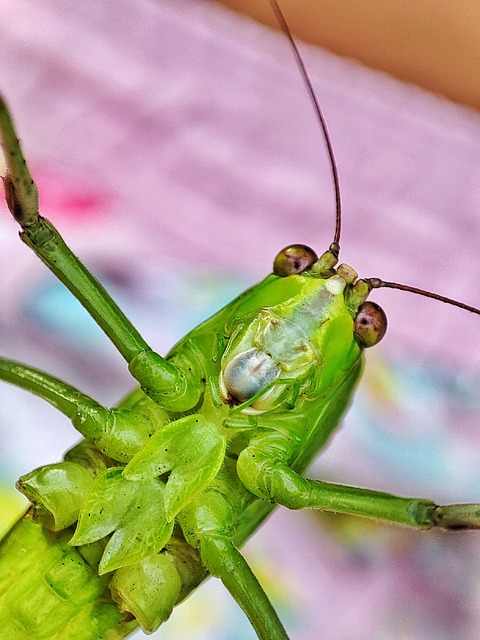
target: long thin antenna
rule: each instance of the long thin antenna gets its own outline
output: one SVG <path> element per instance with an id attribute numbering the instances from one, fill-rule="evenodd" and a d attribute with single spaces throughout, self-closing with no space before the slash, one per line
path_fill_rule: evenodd
<path id="1" fill-rule="evenodd" d="M 378 278 L 370 278 L 365 281 L 373 288 L 386 288 L 397 289 L 441 301 L 468 311 L 475 314 L 480 315 L 480 310 L 476 308 L 450 298 L 424 290 L 406 285 L 392 282 L 385 282 Z"/>
<path id="2" fill-rule="evenodd" d="M 297 63 L 313 104 L 316 115 L 322 129 L 327 149 L 331 167 L 335 191 L 336 207 L 336 223 L 334 239 L 330 249 L 338 257 L 341 231 L 341 202 L 338 173 L 332 145 L 325 120 L 304 63 L 295 41 L 278 4 L 277 0 L 269 0 L 280 26 L 290 42 Z M 388 288 L 401 290 L 437 300 L 460 308 L 480 316 L 480 310 L 476 308 L 444 296 L 411 286 L 392 282 L 387 282 L 377 278 L 364 279 L 373 288 Z"/>
<path id="3" fill-rule="evenodd" d="M 321 126 L 326 144 L 330 162 L 334 184 L 336 205 L 336 222 L 334 239 L 330 250 L 338 256 L 341 231 L 341 200 L 338 173 L 332 145 L 325 120 L 321 110 L 313 87 L 302 58 L 295 41 L 278 4 L 276 0 L 270 0 L 271 5 L 281 28 L 289 40 L 293 50 L 295 58 L 300 69 L 301 74 L 309 93 L 316 114 Z"/>

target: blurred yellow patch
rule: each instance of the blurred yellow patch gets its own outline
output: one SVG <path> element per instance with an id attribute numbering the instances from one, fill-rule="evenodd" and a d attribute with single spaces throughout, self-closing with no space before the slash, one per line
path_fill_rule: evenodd
<path id="1" fill-rule="evenodd" d="M 21 494 L 10 489 L 0 488 L 0 540 L 18 518 L 25 512 L 28 502 Z"/>

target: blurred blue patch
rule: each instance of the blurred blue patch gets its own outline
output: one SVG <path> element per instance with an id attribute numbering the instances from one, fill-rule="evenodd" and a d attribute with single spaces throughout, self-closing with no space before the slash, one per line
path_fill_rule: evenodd
<path id="1" fill-rule="evenodd" d="M 480 443 L 480 431 L 478 423 L 480 412 L 479 382 L 478 377 L 468 377 L 439 363 L 427 363 L 396 357 L 382 363 L 386 365 L 380 385 L 371 378 L 376 376 L 367 370 L 366 384 L 360 386 L 351 411 L 352 420 L 357 438 L 365 449 L 378 461 L 378 469 L 410 486 L 412 490 L 427 492 L 434 491 L 448 496 L 452 490 L 462 500 L 478 498 Z M 385 401 L 385 388 L 389 397 Z"/>
<path id="2" fill-rule="evenodd" d="M 230 301 L 249 285 L 246 279 L 236 274 L 202 270 L 176 270 L 135 274 L 129 273 L 127 277 L 112 277 L 112 269 L 103 270 L 96 268 L 96 275 L 122 310 L 133 323 L 156 348 L 166 350 L 185 334 Z M 28 320 L 56 339 L 74 349 L 97 351 L 104 343 L 105 338 L 102 331 L 72 294 L 54 276 L 48 276 L 23 303 L 23 311 Z"/>

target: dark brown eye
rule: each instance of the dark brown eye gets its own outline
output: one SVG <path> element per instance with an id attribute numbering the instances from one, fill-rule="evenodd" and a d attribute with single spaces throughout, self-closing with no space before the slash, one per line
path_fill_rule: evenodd
<path id="1" fill-rule="evenodd" d="M 280 276 L 287 276 L 301 273 L 308 269 L 317 261 L 318 257 L 316 253 L 310 248 L 305 245 L 297 244 L 285 248 L 279 253 L 275 259 L 273 269 L 273 273 Z"/>
<path id="2" fill-rule="evenodd" d="M 361 347 L 367 348 L 376 345 L 384 337 L 387 327 L 387 319 L 385 314 L 381 307 L 375 303 L 371 302 L 365 302 L 360 307 L 354 322 L 354 334 Z"/>

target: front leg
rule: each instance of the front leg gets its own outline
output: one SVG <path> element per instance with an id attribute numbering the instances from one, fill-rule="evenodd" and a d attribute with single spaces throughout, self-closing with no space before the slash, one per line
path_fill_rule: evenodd
<path id="1" fill-rule="evenodd" d="M 195 406 L 200 396 L 199 386 L 191 373 L 195 366 L 195 357 L 186 360 L 178 357 L 175 362 L 165 360 L 162 356 L 154 352 L 116 304 L 105 289 L 72 252 L 51 222 L 39 215 L 38 192 L 23 155 L 8 108 L 0 95 L 0 143 L 4 150 L 7 172 L 3 179 L 7 204 L 14 218 L 22 228 L 20 237 L 76 297 L 106 334 L 127 362 L 131 373 L 148 396 L 165 407 L 175 411 L 185 411 Z"/>
<path id="2" fill-rule="evenodd" d="M 238 474 L 245 486 L 255 495 L 264 500 L 285 506 L 291 509 L 310 508 L 366 517 L 387 522 L 400 524 L 419 529 L 429 529 L 435 527 L 454 529 L 464 528 L 473 529 L 480 528 L 480 504 L 459 504 L 439 506 L 429 499 L 403 497 L 377 491 L 305 478 L 290 468 L 288 462 L 291 458 L 294 443 L 286 436 L 277 432 L 270 432 L 256 438 L 240 454 L 237 465 Z"/>

